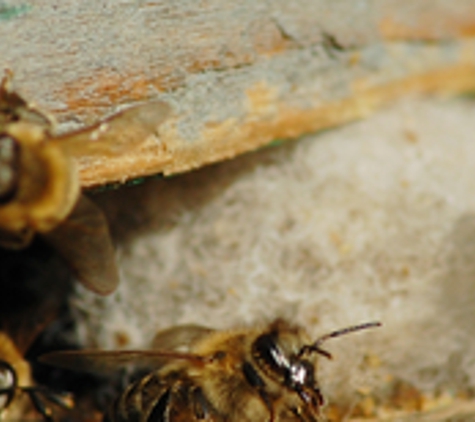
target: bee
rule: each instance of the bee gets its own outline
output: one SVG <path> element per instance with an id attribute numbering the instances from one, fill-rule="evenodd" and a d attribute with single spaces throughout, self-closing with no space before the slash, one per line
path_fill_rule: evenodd
<path id="1" fill-rule="evenodd" d="M 45 420 L 49 420 L 50 409 L 49 404 L 54 403 L 55 395 L 51 395 L 49 390 L 36 384 L 33 374 L 37 366 L 31 364 L 30 352 L 34 352 L 35 344 L 39 336 L 51 323 L 64 314 L 68 295 L 72 289 L 71 274 L 65 264 L 56 253 L 45 246 L 41 239 L 36 239 L 27 251 L 0 250 L 0 257 L 0 421 L 24 420 L 27 415 L 33 415 L 32 405 L 40 412 Z"/>
<path id="2" fill-rule="evenodd" d="M 321 345 L 328 340 L 352 332 L 379 326 L 380 322 L 371 322 L 334 331 L 312 341 L 305 330 L 282 319 L 277 320 L 262 328 L 256 328 L 221 331 L 195 325 L 176 326 L 158 333 L 152 344 L 154 351 L 60 351 L 44 355 L 39 359 L 46 363 L 71 369 L 102 373 L 134 363 L 143 367 L 156 368 L 127 386 L 111 407 L 104 420 L 112 422 L 150 422 L 154 421 L 173 422 L 191 421 L 216 422 L 268 422 L 319 421 L 324 400 L 316 375 L 317 355 L 333 358 Z"/>
<path id="3" fill-rule="evenodd" d="M 24 249 L 30 244 L 34 235 L 38 234 L 54 247 L 85 286 L 96 293 L 107 294 L 116 288 L 119 278 L 106 218 L 95 204 L 81 193 L 77 162 L 82 160 L 85 166 L 95 158 L 117 159 L 132 148 L 141 148 L 143 143 L 153 135 L 171 110 L 166 103 L 156 101 L 130 108 L 87 128 L 59 135 L 55 134 L 54 119 L 40 111 L 11 88 L 12 71 L 8 71 L 0 84 L 0 246 L 11 249 Z"/>
<path id="4" fill-rule="evenodd" d="M 71 409 L 73 405 L 71 397 L 67 394 L 57 394 L 44 387 L 38 386 L 20 385 L 17 372 L 13 366 L 7 360 L 0 360 L 0 421 L 4 415 L 6 419 L 10 420 L 16 416 L 16 411 L 18 414 L 18 408 L 12 411 L 11 407 L 14 402 L 19 400 L 17 396 L 25 395 L 29 398 L 36 411 L 41 415 L 45 422 L 50 422 L 54 421 L 52 409 L 46 405 L 46 401 L 67 410 Z"/>
<path id="5" fill-rule="evenodd" d="M 7 330 L 0 329 L 0 421 L 24 420 L 24 417 L 29 414 L 33 407 L 41 416 L 45 422 L 49 422 L 53 420 L 53 409 L 48 405 L 51 404 L 66 410 L 70 410 L 73 406 L 72 396 L 66 393 L 62 394 L 53 393 L 50 389 L 34 384 L 32 377 L 30 364 L 23 356 L 24 351 Z M 33 337 L 28 340 L 32 341 Z"/>

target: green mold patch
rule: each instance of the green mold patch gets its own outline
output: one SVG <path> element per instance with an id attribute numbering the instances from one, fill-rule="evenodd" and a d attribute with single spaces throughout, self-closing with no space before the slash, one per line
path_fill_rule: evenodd
<path id="1" fill-rule="evenodd" d="M 156 174 L 154 175 L 150 175 L 148 176 L 131 179 L 124 182 L 115 182 L 93 187 L 92 188 L 84 189 L 89 193 L 94 194 L 112 191 L 120 189 L 124 187 L 128 187 L 140 185 L 144 183 L 149 180 L 164 179 L 165 177 L 161 174 Z"/>
<path id="2" fill-rule="evenodd" d="M 272 141 L 265 145 L 265 148 L 271 147 L 277 147 L 283 144 L 288 140 L 286 139 L 276 139 Z"/>
<path id="3" fill-rule="evenodd" d="M 5 4 L 4 2 L 0 2 L 0 21 L 7 21 L 18 17 L 23 15 L 31 10 L 31 6 L 26 4 L 16 5 L 16 6 Z"/>

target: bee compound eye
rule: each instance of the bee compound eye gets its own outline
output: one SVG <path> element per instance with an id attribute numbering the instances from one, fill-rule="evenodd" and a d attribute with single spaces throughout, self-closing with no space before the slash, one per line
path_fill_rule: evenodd
<path id="1" fill-rule="evenodd" d="M 12 366 L 6 361 L 0 360 L 0 411 L 8 407 L 12 400 L 17 386 L 17 377 L 16 372 Z"/>
<path id="2" fill-rule="evenodd" d="M 256 339 L 253 345 L 253 355 L 260 367 L 269 375 L 279 378 L 285 378 L 288 376 L 289 364 L 288 360 L 279 348 L 276 343 L 275 335 L 271 334 L 264 334 Z"/>

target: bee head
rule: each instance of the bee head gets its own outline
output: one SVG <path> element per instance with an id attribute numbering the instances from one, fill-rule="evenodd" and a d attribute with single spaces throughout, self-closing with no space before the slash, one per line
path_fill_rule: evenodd
<path id="1" fill-rule="evenodd" d="M 378 322 L 373 322 L 350 327 L 335 331 L 325 335 L 310 344 L 302 344 L 304 340 L 304 334 L 301 329 L 291 326 L 283 320 L 278 320 L 271 325 L 269 330 L 257 337 L 252 346 L 252 355 L 260 369 L 268 376 L 288 389 L 294 391 L 299 395 L 303 402 L 316 409 L 323 404 L 323 399 L 315 377 L 315 361 L 311 356 L 316 353 L 331 359 L 332 355 L 321 347 L 322 343 L 329 339 L 352 332 L 382 325 Z"/>
<path id="2" fill-rule="evenodd" d="M 270 326 L 269 330 L 257 337 L 252 346 L 252 355 L 258 367 L 269 377 L 284 387 L 297 393 L 305 403 L 316 409 L 323 404 L 323 400 L 315 378 L 315 367 L 314 360 L 309 358 L 301 353 L 305 336 L 303 330 L 293 326 L 282 320 L 278 320 Z"/>

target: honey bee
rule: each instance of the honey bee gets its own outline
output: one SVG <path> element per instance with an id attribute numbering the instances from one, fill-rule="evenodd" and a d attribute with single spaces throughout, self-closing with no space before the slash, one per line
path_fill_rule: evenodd
<path id="1" fill-rule="evenodd" d="M 81 194 L 79 175 L 77 165 L 78 157 L 114 157 L 121 156 L 130 149 L 142 147 L 140 142 L 151 136 L 170 111 L 167 104 L 157 101 L 130 108 L 87 128 L 59 135 L 55 134 L 54 120 L 29 103 L 11 88 L 12 71 L 8 71 L 0 84 L 0 246 L 12 249 L 21 249 L 27 247 L 35 234 L 39 234 L 56 249 L 86 287 L 100 294 L 108 294 L 116 288 L 119 279 L 114 256 L 114 250 L 105 217 L 93 202 Z"/>
<path id="2" fill-rule="evenodd" d="M 57 394 L 50 391 L 49 389 L 38 386 L 34 386 L 20 385 L 18 378 L 17 372 L 13 366 L 6 360 L 0 360 L 0 420 L 12 420 L 16 415 L 15 411 L 12 412 L 10 408 L 15 401 L 18 401 L 17 396 L 26 395 L 30 400 L 35 410 L 41 415 L 45 422 L 51 422 L 54 420 L 52 410 L 46 403 L 47 402 L 68 410 L 73 406 L 71 397 L 67 394 Z"/>
<path id="3" fill-rule="evenodd" d="M 319 421 L 324 400 L 316 375 L 317 355 L 333 358 L 322 346 L 325 341 L 352 332 L 379 326 L 380 322 L 371 322 L 334 331 L 311 341 L 305 330 L 279 318 L 263 328 L 239 329 L 227 331 L 219 331 L 196 325 L 176 326 L 158 333 L 153 343 L 154 351 L 61 351 L 44 355 L 39 359 L 46 363 L 71 369 L 102 373 L 134 363 L 140 366 L 154 369 L 128 386 L 114 403 L 104 420 L 113 422 L 150 422 L 155 421 L 172 422 L 193 421 L 264 422 Z"/>
<path id="4" fill-rule="evenodd" d="M 24 351 L 17 343 L 7 330 L 0 329 L 0 421 L 6 421 L 23 420 L 27 414 L 31 414 L 31 411 L 36 410 L 45 422 L 49 422 L 53 420 L 53 408 L 48 405 L 52 404 L 60 408 L 70 410 L 73 405 L 72 396 L 66 393 L 62 394 L 53 393 L 50 389 L 34 384 L 32 377 L 30 364 L 23 356 Z M 34 338 L 30 338 L 30 343 Z"/>
<path id="5" fill-rule="evenodd" d="M 0 231 L 1 246 L 19 249 L 29 244 L 35 232 L 47 232 L 51 230 L 71 212 L 79 195 L 79 182 L 76 174 L 74 162 L 47 141 L 53 123 L 51 118 L 37 110 L 10 88 L 12 73 L 7 73 L 0 86 Z"/>

